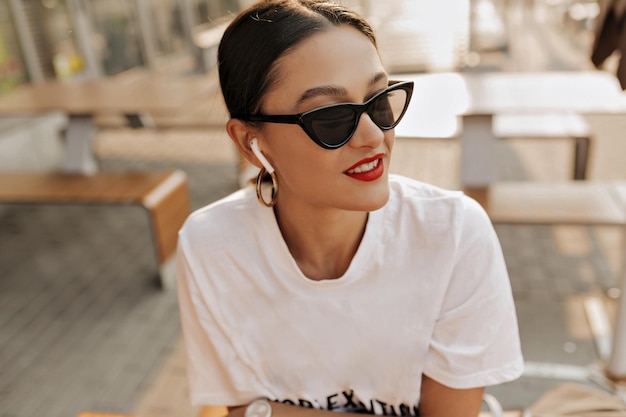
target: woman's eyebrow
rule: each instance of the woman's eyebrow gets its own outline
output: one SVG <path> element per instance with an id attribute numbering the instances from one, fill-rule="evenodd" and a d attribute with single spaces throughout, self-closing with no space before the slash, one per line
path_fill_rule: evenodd
<path id="1" fill-rule="evenodd" d="M 299 104 L 311 98 L 318 96 L 343 96 L 347 95 L 347 91 L 345 88 L 336 86 L 326 85 L 312 88 L 305 91 L 300 97 L 297 102 Z"/>
<path id="2" fill-rule="evenodd" d="M 348 94 L 347 90 L 344 87 L 329 85 L 314 87 L 305 91 L 300 97 L 297 102 L 298 105 L 311 98 L 318 96 L 344 96 Z M 370 85 L 374 85 L 383 79 L 387 78 L 387 72 L 382 71 L 373 75 L 369 82 Z"/>
<path id="3" fill-rule="evenodd" d="M 387 77 L 387 73 L 383 71 L 377 73 L 371 78 L 370 83 L 370 85 L 373 85 L 377 83 L 381 80 L 386 78 Z"/>

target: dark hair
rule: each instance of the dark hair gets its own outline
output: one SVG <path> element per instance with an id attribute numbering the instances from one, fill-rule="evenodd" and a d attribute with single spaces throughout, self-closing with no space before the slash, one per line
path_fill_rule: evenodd
<path id="1" fill-rule="evenodd" d="M 331 27 L 346 24 L 354 27 L 368 37 L 376 47 L 376 41 L 372 27 L 361 17 L 353 11 L 343 6 L 324 0 L 267 0 L 258 2 L 239 14 L 225 31 L 218 49 L 218 67 L 221 90 L 227 107 L 231 117 L 235 117 L 255 113 L 260 110 L 261 100 L 276 81 L 275 62 L 288 51 L 313 34 L 327 30 Z"/>

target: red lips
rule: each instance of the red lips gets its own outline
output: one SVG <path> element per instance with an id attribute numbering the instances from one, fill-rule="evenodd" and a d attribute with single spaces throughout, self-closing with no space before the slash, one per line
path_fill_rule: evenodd
<path id="1" fill-rule="evenodd" d="M 344 172 L 344 174 L 354 179 L 367 182 L 376 180 L 381 177 L 384 173 L 383 154 L 379 154 L 372 157 L 366 158 L 358 162 Z"/>

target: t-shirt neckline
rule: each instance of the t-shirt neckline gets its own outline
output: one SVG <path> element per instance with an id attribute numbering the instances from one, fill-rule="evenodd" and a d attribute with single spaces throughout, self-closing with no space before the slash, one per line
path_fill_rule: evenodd
<path id="1" fill-rule="evenodd" d="M 264 240 L 268 239 L 274 243 L 271 247 L 275 250 L 273 261 L 282 262 L 292 272 L 286 276 L 294 277 L 287 285 L 301 286 L 305 288 L 334 289 L 350 285 L 357 282 L 364 276 L 363 272 L 373 260 L 372 258 L 377 245 L 381 244 L 383 214 L 384 208 L 369 212 L 364 234 L 357 250 L 346 272 L 340 277 L 334 279 L 320 280 L 314 280 L 306 277 L 297 264 L 284 240 L 276 219 L 273 209 L 259 206 L 261 222 L 264 226 L 263 230 Z"/>

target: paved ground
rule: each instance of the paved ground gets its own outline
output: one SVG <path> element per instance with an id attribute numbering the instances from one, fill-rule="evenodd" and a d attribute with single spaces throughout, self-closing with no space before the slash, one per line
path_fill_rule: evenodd
<path id="1" fill-rule="evenodd" d="M 156 287 L 156 266 L 147 219 L 142 209 L 133 207 L 44 206 L 1 206 L 0 213 L 0 355 L 0 416 L 7 417 L 44 415 L 49 416 L 73 416 L 84 409 L 130 412 L 150 380 L 179 339 L 178 311 L 174 293 L 164 293 Z M 187 166 L 196 208 L 234 190 L 237 176 L 234 165 L 215 164 L 210 166 Z M 104 160 L 106 168 L 120 168 L 127 165 Z M 151 164 L 150 167 L 160 167 L 164 164 Z"/>

